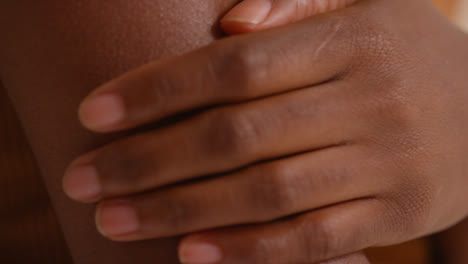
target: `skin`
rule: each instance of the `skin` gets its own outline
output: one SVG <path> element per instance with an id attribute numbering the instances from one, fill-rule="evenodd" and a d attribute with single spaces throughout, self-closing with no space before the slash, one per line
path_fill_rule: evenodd
<path id="1" fill-rule="evenodd" d="M 33 149 L 58 216 L 75 264 L 114 263 L 179 263 L 177 252 L 178 237 L 164 238 L 140 242 L 117 243 L 103 238 L 95 228 L 93 219 L 94 205 L 79 204 L 68 199 L 63 192 L 61 185 L 63 173 L 68 164 L 78 155 L 119 138 L 132 134 L 132 132 L 113 133 L 108 135 L 91 133 L 82 127 L 76 114 L 80 101 L 92 90 L 103 83 L 137 66 L 152 61 L 183 54 L 218 39 L 222 34 L 217 25 L 220 17 L 236 4 L 236 0 L 210 1 L 173 0 L 169 1 L 139 1 L 130 5 L 125 1 L 116 0 L 109 2 L 81 0 L 77 1 L 57 0 L 37 1 L 22 0 L 18 1 L 0 1 L 0 30 L 2 37 L 0 44 L 0 78 L 13 103 Z M 360 264 L 368 262 L 361 254 L 353 254 L 326 262 L 331 264 L 346 263 Z"/>
<path id="2" fill-rule="evenodd" d="M 106 135 L 91 133 L 82 127 L 76 114 L 80 101 L 91 91 L 103 83 L 133 68 L 153 60 L 185 53 L 214 41 L 222 34 L 216 26 L 221 16 L 234 5 L 237 1 L 189 0 L 157 0 L 132 2 L 121 0 L 105 1 L 83 0 L 48 0 L 44 1 L 20 0 L 16 1 L 0 1 L 0 30 L 2 37 L 0 44 L 0 74 L 2 82 L 13 103 L 33 149 L 49 192 L 75 263 L 80 264 L 92 264 L 113 263 L 117 264 L 178 263 L 177 248 L 178 238 L 156 239 L 151 241 L 128 243 L 123 244 L 110 241 L 102 237 L 95 228 L 93 216 L 95 205 L 81 205 L 67 198 L 62 189 L 63 174 L 69 163 L 81 153 L 88 151 L 125 135 L 125 133 Z"/>
<path id="3" fill-rule="evenodd" d="M 358 0 L 244 0 L 228 12 L 221 20 L 221 26 L 224 32 L 232 35 L 234 34 L 251 33 L 292 23 L 322 13 L 327 13 L 347 7 Z"/>
<path id="4" fill-rule="evenodd" d="M 184 238 L 179 248 L 180 257 L 187 263 L 314 263 L 374 246 L 391 245 L 447 229 L 466 218 L 467 150 L 467 84 L 468 37 L 446 21 L 424 0 L 404 1 L 364 0 L 347 8 L 279 28 L 222 40 L 191 53 L 150 63 L 129 72 L 98 88 L 85 99 L 80 108 L 81 121 L 89 129 L 100 132 L 122 131 L 153 123 L 156 127 L 114 142 L 84 155 L 73 162 L 65 175 L 64 188 L 70 197 L 82 202 L 98 202 L 96 224 L 102 234 L 113 241 L 134 241 L 194 233 Z M 197 109 L 196 114 L 184 116 L 169 125 L 157 122 L 169 117 Z"/>

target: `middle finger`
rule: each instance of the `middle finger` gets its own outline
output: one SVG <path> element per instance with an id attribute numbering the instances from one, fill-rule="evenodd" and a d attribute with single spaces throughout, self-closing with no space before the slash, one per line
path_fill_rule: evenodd
<path id="1" fill-rule="evenodd" d="M 142 134 L 111 144 L 80 158 L 73 163 L 65 175 L 64 189 L 71 198 L 82 201 L 95 201 L 103 198 L 139 192 L 186 180 L 237 169 L 259 161 L 280 157 L 341 144 L 352 139 L 363 126 L 352 104 L 347 96 L 345 84 L 341 82 L 334 82 L 256 101 L 214 109 L 193 118 L 153 132 Z"/>

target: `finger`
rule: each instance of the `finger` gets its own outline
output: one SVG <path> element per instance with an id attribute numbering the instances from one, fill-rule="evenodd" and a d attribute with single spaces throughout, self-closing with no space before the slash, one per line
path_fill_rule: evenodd
<path id="1" fill-rule="evenodd" d="M 81 122 L 88 128 L 95 131 L 107 132 L 131 128 L 167 117 L 179 113 L 197 108 L 243 101 L 322 83 L 343 74 L 352 61 L 356 50 L 351 38 L 353 30 L 341 16 L 336 18 L 323 18 L 293 25 L 280 29 L 221 40 L 207 47 L 183 56 L 149 64 L 128 73 L 102 86 L 85 99 L 79 110 Z"/>
<path id="2" fill-rule="evenodd" d="M 267 222 L 302 212 L 374 194 L 376 190 L 372 187 L 379 183 L 374 177 L 367 177 L 376 173 L 375 161 L 371 162 L 363 158 L 360 149 L 354 149 L 354 145 L 327 149 L 255 166 L 239 172 L 192 184 L 187 184 L 123 199 L 105 201 L 99 205 L 97 223 L 102 234 L 108 238 L 120 241 L 129 241 L 174 236 L 207 229 L 243 224 Z M 132 211 L 137 217 L 137 229 L 127 232 L 125 223 L 120 223 L 118 219 L 126 219 L 119 211 Z"/>
<path id="3" fill-rule="evenodd" d="M 387 232 L 386 225 L 379 220 L 385 213 L 385 209 L 377 200 L 369 199 L 367 200 L 358 200 L 303 214 L 292 218 L 261 225 L 243 226 L 208 231 L 190 235 L 182 240 L 179 247 L 179 256 L 182 262 L 188 264 L 194 263 L 219 264 L 244 263 L 248 264 L 263 263 L 279 264 L 294 263 L 316 263 L 348 254 L 367 248 L 378 242 L 381 236 Z"/>
<path id="4" fill-rule="evenodd" d="M 190 120 L 153 132 L 139 135 L 117 142 L 77 159 L 66 172 L 64 179 L 64 189 L 71 198 L 81 201 L 94 201 L 101 198 L 117 196 L 143 191 L 186 180 L 229 171 L 241 168 L 258 161 L 271 159 L 320 148 L 341 144 L 350 140 L 363 131 L 365 120 L 357 118 L 359 114 L 355 106 L 351 106 L 347 94 L 342 92 L 346 85 L 342 84 L 328 84 L 315 90 L 309 88 L 244 104 L 215 109 Z"/>
<path id="5" fill-rule="evenodd" d="M 271 28 L 292 23 L 317 14 L 333 11 L 348 6 L 357 0 L 244 0 L 227 13 L 221 20 L 221 27 L 227 34 L 236 34 L 247 33 Z"/>
<path id="6" fill-rule="evenodd" d="M 360 253 L 357 253 L 349 255 L 342 257 L 336 258 L 325 262 L 319 263 L 322 264 L 370 264 L 370 263 L 366 256 L 362 252 L 358 252 Z"/>

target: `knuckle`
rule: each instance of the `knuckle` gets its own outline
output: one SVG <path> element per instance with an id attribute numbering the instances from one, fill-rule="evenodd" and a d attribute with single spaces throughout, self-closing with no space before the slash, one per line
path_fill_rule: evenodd
<path id="1" fill-rule="evenodd" d="M 278 250 L 276 248 L 273 244 L 273 240 L 267 239 L 260 237 L 255 237 L 253 241 L 252 242 L 252 249 L 251 254 L 248 258 L 254 260 L 253 264 L 254 263 L 263 264 L 278 263 L 278 261 L 274 259 L 272 259 L 272 256 L 278 255 L 273 253 Z"/>
<path id="2" fill-rule="evenodd" d="M 413 127 L 416 121 L 420 115 L 420 111 L 415 105 L 408 101 L 408 96 L 405 91 L 406 89 L 403 87 L 393 86 L 392 92 L 387 92 L 385 97 L 381 98 L 382 102 L 379 111 L 386 117 L 396 125 L 395 127 L 406 128 Z"/>
<path id="3" fill-rule="evenodd" d="M 298 191 L 294 183 L 293 174 L 293 170 L 287 166 L 279 164 L 280 165 L 271 165 L 265 166 L 258 171 L 260 180 L 260 183 L 255 185 L 251 195 L 253 195 L 252 200 L 259 212 L 264 212 L 263 218 L 266 220 L 270 220 L 284 214 L 292 211 L 296 207 L 295 203 L 297 202 L 297 193 Z"/>
<path id="4" fill-rule="evenodd" d="M 333 226 L 333 221 L 328 221 L 324 218 L 319 218 L 317 219 L 311 219 L 310 221 L 306 221 L 301 228 L 298 229 L 298 236 L 301 240 L 299 245 L 303 247 L 303 252 L 307 252 L 306 259 L 309 261 L 314 261 L 326 259 L 330 258 L 338 250 L 340 238 Z"/>
<path id="5" fill-rule="evenodd" d="M 191 223 L 196 220 L 197 216 L 197 209 L 192 202 L 188 202 L 188 199 L 183 199 L 172 196 L 167 196 L 163 197 L 160 197 L 158 203 L 160 207 L 158 211 L 159 215 L 157 217 L 159 223 L 164 229 L 168 235 L 176 234 L 177 233 L 186 231 L 189 227 L 188 223 Z"/>
<path id="6" fill-rule="evenodd" d="M 260 133 L 259 129 L 253 120 L 247 114 L 243 115 L 235 112 L 235 111 L 222 110 L 220 111 L 214 112 L 209 116 L 208 121 L 207 131 L 205 134 L 208 144 L 204 145 L 209 146 L 210 150 L 213 154 L 226 156 L 227 155 L 233 156 L 233 158 L 248 156 L 252 155 L 255 151 L 255 149 L 259 142 Z"/>
<path id="7" fill-rule="evenodd" d="M 414 84 L 407 81 L 409 79 L 401 73 L 391 73 L 393 74 L 384 76 L 379 74 L 381 80 L 375 81 L 371 81 L 370 89 L 366 93 L 368 97 L 366 100 L 371 109 L 371 114 L 377 114 L 384 118 L 379 119 L 386 122 L 388 126 L 394 129 L 393 131 L 406 131 L 413 128 L 423 120 L 421 119 L 424 115 L 424 110 L 420 108 L 418 104 L 414 102 Z M 377 90 L 373 88 L 378 87 Z"/>
<path id="8" fill-rule="evenodd" d="M 235 47 L 228 55 L 228 59 L 231 63 L 231 67 L 229 67 L 231 71 L 237 73 L 236 75 L 240 83 L 240 87 L 247 89 L 253 85 L 257 79 L 258 70 L 262 68 L 261 66 L 263 66 L 261 62 L 262 57 L 258 55 L 260 54 L 254 48 L 248 45 L 243 44 Z"/>
<path id="9" fill-rule="evenodd" d="M 183 93 L 183 89 L 186 87 L 186 83 L 184 83 L 185 78 L 180 78 L 176 80 L 167 72 L 167 70 L 163 69 L 152 73 L 149 82 L 150 82 L 148 86 L 150 89 L 145 90 L 145 101 L 150 102 L 151 107 L 156 111 L 167 108 L 167 104 L 173 100 L 171 99 Z"/>
<path id="10" fill-rule="evenodd" d="M 155 166 L 155 158 L 141 149 L 137 150 L 130 144 L 122 144 L 112 145 L 102 150 L 96 157 L 93 163 L 97 170 L 104 188 L 110 195 L 131 190 L 136 190 L 147 187 L 148 180 L 152 178 L 147 176 L 150 171 L 153 176 L 157 170 Z"/>
<path id="11" fill-rule="evenodd" d="M 428 160 L 432 160 L 438 144 L 431 132 L 426 129 L 424 129 L 427 123 L 427 113 L 416 104 L 409 99 L 410 95 L 407 96 L 398 92 L 394 92 L 383 93 L 380 98 L 373 101 L 378 101 L 374 111 L 369 112 L 375 116 L 379 116 L 379 120 L 375 122 L 373 127 L 379 135 L 378 138 L 392 160 L 399 163 L 399 167 L 403 166 L 409 170 L 413 175 L 417 174 L 420 175 L 430 173 L 430 168 L 434 165 L 428 164 Z"/>
<path id="12" fill-rule="evenodd" d="M 440 208 L 438 203 L 441 190 L 442 180 L 437 172 L 439 171 L 438 165 L 430 161 L 435 160 L 426 152 L 433 152 L 424 142 L 428 139 L 423 136 L 404 133 L 396 140 L 392 140 L 398 142 L 396 149 L 390 149 L 389 157 L 383 160 L 392 166 L 393 175 L 399 175 L 393 178 L 385 193 L 382 193 L 382 202 L 387 210 L 388 221 L 388 227 L 393 234 L 405 238 L 426 235 L 425 231 L 432 230 L 437 223 L 431 222 L 438 219 L 433 217 L 434 211 Z"/>
<path id="13" fill-rule="evenodd" d="M 338 166 L 333 166 L 328 168 L 324 168 L 320 167 L 308 172 L 309 174 L 314 175 L 310 180 L 309 184 L 316 188 L 331 189 L 337 186 L 349 183 L 351 179 L 355 179 L 358 174 L 359 166 L 357 165 L 340 166 L 336 165 Z"/>
<path id="14" fill-rule="evenodd" d="M 217 63 L 213 67 L 215 76 L 224 83 L 228 82 L 235 85 L 230 85 L 232 96 L 238 96 L 247 97 L 253 95 L 255 92 L 255 88 L 262 80 L 266 74 L 270 65 L 269 61 L 270 59 L 268 55 L 254 43 L 247 44 L 241 43 L 236 43 L 234 44 L 224 45 L 220 47 L 219 52 L 217 52 Z"/>
<path id="15" fill-rule="evenodd" d="M 397 37 L 393 29 L 373 18 L 365 17 L 355 17 L 351 25 L 351 29 L 347 34 L 351 34 L 353 35 L 348 37 L 356 51 L 356 62 L 354 66 L 359 68 L 370 69 L 374 72 L 380 73 L 380 75 L 386 75 L 391 72 L 387 69 L 398 69 L 405 57 L 401 51 L 401 47 L 400 38 Z"/>
<path id="16" fill-rule="evenodd" d="M 433 187 L 429 186 L 429 184 L 421 182 L 417 184 L 417 189 L 414 188 L 414 183 L 409 183 L 407 182 L 401 186 L 401 192 L 397 194 L 397 201 L 389 202 L 387 200 L 387 206 L 391 209 L 387 210 L 391 213 L 390 222 L 390 229 L 396 234 L 400 234 L 401 237 L 408 238 L 408 236 L 413 237 L 424 235 L 427 230 L 430 230 L 434 223 L 429 222 L 435 218 L 431 217 L 434 211 L 435 200 L 437 199 L 433 191 Z"/>
<path id="17" fill-rule="evenodd" d="M 350 19 L 346 17 L 342 16 L 335 16 L 337 17 L 330 18 L 326 24 L 325 29 L 328 33 L 323 36 L 319 43 L 317 52 L 320 50 L 326 51 L 330 53 L 341 52 L 348 52 L 354 49 L 354 43 L 356 39 L 356 36 L 354 27 L 355 23 L 351 23 Z"/>

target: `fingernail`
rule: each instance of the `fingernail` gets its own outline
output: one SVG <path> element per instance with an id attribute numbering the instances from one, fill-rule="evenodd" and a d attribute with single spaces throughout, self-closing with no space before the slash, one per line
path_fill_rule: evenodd
<path id="1" fill-rule="evenodd" d="M 96 220 L 98 229 L 100 233 L 107 237 L 113 237 L 126 235 L 134 233 L 139 229 L 139 223 L 135 209 L 126 203 L 124 202 L 112 202 L 114 203 L 104 204 L 98 208 Z"/>
<path id="2" fill-rule="evenodd" d="M 204 242 L 185 242 L 181 247 L 179 254 L 180 261 L 185 264 L 213 264 L 218 262 L 222 260 L 222 255 L 221 251 L 217 246 Z"/>
<path id="3" fill-rule="evenodd" d="M 237 22 L 255 24 L 259 24 L 263 22 L 267 17 L 271 11 L 272 5 L 271 0 L 247 0 L 242 2 L 233 8 L 220 22 Z"/>
<path id="4" fill-rule="evenodd" d="M 119 123 L 120 121 L 124 119 L 125 114 L 124 105 L 121 97 L 115 94 L 109 93 L 103 93 L 105 94 L 95 95 L 85 100 L 80 107 L 79 112 L 80 118 L 84 125 L 88 128 L 98 130 L 105 129 Z"/>
<path id="5" fill-rule="evenodd" d="M 64 190 L 67 195 L 71 198 L 75 200 L 87 202 L 92 202 L 96 200 L 100 196 L 101 190 L 96 169 L 90 165 L 77 165 L 76 167 L 72 167 L 69 171 L 67 171 L 64 177 Z"/>

